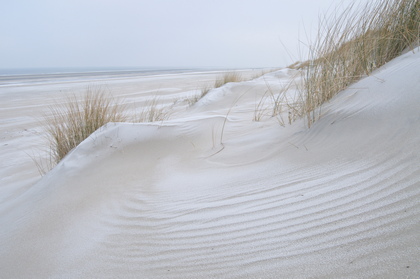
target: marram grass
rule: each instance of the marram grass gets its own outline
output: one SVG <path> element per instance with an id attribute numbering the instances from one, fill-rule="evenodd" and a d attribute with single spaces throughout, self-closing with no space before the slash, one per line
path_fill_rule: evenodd
<path id="1" fill-rule="evenodd" d="M 399 55 L 406 49 L 419 44 L 420 22 L 420 0 L 377 0 L 363 6 L 351 5 L 338 14 L 333 14 L 320 21 L 318 29 L 318 35 L 310 50 L 310 56 L 304 67 L 304 88 L 302 92 L 304 101 L 299 114 L 306 115 L 307 125 L 309 126 L 320 117 L 321 113 L 320 109 L 322 104 L 347 87 L 364 76 L 369 75 L 376 69 Z"/>
<path id="2" fill-rule="evenodd" d="M 65 103 L 56 105 L 50 107 L 50 115 L 45 117 L 48 138 L 50 145 L 50 158 L 52 166 L 60 161 L 74 148 L 99 128 L 110 122 L 124 122 L 127 118 L 124 113 L 124 106 L 117 102 L 102 89 L 98 88 L 88 87 L 81 101 L 74 95 L 70 96 Z"/>

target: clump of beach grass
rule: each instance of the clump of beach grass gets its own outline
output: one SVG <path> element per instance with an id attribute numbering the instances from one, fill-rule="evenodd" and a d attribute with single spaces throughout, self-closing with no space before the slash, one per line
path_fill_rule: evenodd
<path id="1" fill-rule="evenodd" d="M 267 69 L 262 69 L 260 72 L 256 73 L 252 76 L 251 75 L 250 80 L 256 79 L 261 77 L 269 73 L 279 70 L 278 68 L 265 68 Z"/>
<path id="2" fill-rule="evenodd" d="M 217 78 L 213 85 L 206 84 L 206 85 L 201 86 L 200 90 L 200 94 L 198 95 L 193 96 L 187 100 L 189 106 L 192 106 L 202 98 L 206 96 L 212 89 L 221 87 L 226 84 L 232 82 L 237 82 L 244 81 L 242 75 L 237 72 L 227 72 Z"/>
<path id="3" fill-rule="evenodd" d="M 221 76 L 215 81 L 214 88 L 218 88 L 228 83 L 233 82 L 238 82 L 243 81 L 241 74 L 237 72 L 227 72 Z"/>
<path id="4" fill-rule="evenodd" d="M 88 86 L 81 97 L 74 94 L 68 96 L 63 103 L 57 104 L 49 107 L 49 113 L 44 116 L 43 124 L 46 128 L 46 136 L 48 144 L 47 155 L 47 159 L 36 159 L 33 155 L 32 157 L 41 175 L 44 174 L 56 165 L 73 149 L 97 130 L 106 124 L 112 122 L 154 122 L 167 120 L 170 116 L 172 106 L 165 106 L 160 103 L 157 97 L 150 99 L 142 111 L 128 118 L 128 106 L 117 100 L 111 96 L 110 92 L 101 87 L 93 86 Z"/>
<path id="5" fill-rule="evenodd" d="M 310 48 L 308 61 L 304 62 L 304 84 L 302 92 L 304 101 L 300 113 L 306 116 L 308 127 L 321 116 L 321 105 L 332 98 L 336 94 L 363 77 L 370 74 L 376 69 L 399 55 L 406 49 L 419 44 L 420 22 L 420 2 L 416 0 L 375 0 L 363 6 L 351 5 L 338 14 L 334 12 L 330 17 L 325 16 L 319 23 L 317 38 Z"/>
<path id="6" fill-rule="evenodd" d="M 212 87 L 208 85 L 204 85 L 201 89 L 200 92 L 201 90 L 200 98 L 202 98 L 207 95 L 212 88 Z"/>
<path id="7" fill-rule="evenodd" d="M 146 105 L 140 113 L 136 116 L 135 121 L 136 122 L 154 122 L 163 121 L 169 119 L 170 116 L 171 106 L 165 106 L 160 104 L 159 99 L 160 98 L 155 97 L 147 101 Z"/>
<path id="8" fill-rule="evenodd" d="M 78 99 L 76 95 L 72 95 L 68 97 L 65 103 L 55 105 L 50 107 L 50 114 L 45 116 L 46 129 L 49 145 L 50 160 L 52 165 L 56 164 L 60 161 L 74 148 L 78 145 L 90 135 L 104 125 L 110 122 L 122 122 L 128 120 L 124 112 L 124 106 L 113 98 L 102 88 L 88 87 L 85 92 L 82 99 Z"/>
<path id="9" fill-rule="evenodd" d="M 196 95 L 189 96 L 189 97 L 184 99 L 184 100 L 188 105 L 188 107 L 191 107 L 192 106 L 199 101 L 201 95 L 200 95 L 194 94 Z"/>
<path id="10" fill-rule="evenodd" d="M 188 104 L 188 107 L 190 107 L 197 103 L 200 99 L 206 96 L 213 88 L 213 87 L 207 84 L 208 85 L 202 85 L 201 88 L 197 89 L 198 92 L 199 90 L 198 94 L 194 94 L 182 100 Z"/>

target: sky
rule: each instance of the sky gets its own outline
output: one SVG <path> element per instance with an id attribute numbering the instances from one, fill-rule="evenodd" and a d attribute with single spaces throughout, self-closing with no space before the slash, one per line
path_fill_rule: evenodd
<path id="1" fill-rule="evenodd" d="M 7 69 L 18 68 L 99 67 L 218 68 L 248 68 L 281 67 L 303 59 L 308 37 L 316 30 L 319 15 L 347 0 L 187 0 L 0 0 L 0 68 Z"/>

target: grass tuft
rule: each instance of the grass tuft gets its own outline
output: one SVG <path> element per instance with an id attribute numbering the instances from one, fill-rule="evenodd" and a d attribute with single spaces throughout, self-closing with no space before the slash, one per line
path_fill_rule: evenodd
<path id="1" fill-rule="evenodd" d="M 74 148 L 95 131 L 104 125 L 110 122 L 121 122 L 127 119 L 124 113 L 124 107 L 106 94 L 107 92 L 100 88 L 88 87 L 82 99 L 79 101 L 75 95 L 70 96 L 65 103 L 50 107 L 51 115 L 45 117 L 47 128 L 47 134 L 50 146 L 50 158 L 52 164 L 56 164 L 60 161 Z"/>
<path id="2" fill-rule="evenodd" d="M 202 87 L 201 90 L 200 98 L 202 98 L 206 96 L 212 88 L 211 86 L 207 85 L 206 85 Z"/>
<path id="3" fill-rule="evenodd" d="M 215 81 L 214 88 L 218 88 L 228 83 L 233 82 L 238 82 L 243 81 L 241 74 L 240 74 L 237 72 L 228 72 L 221 76 Z"/>
<path id="4" fill-rule="evenodd" d="M 200 88 L 201 93 L 199 95 L 191 97 L 192 98 L 187 99 L 189 106 L 192 106 L 202 98 L 206 96 L 212 89 L 221 87 L 226 84 L 232 82 L 237 82 L 244 81 L 243 77 L 238 73 L 236 72 L 227 72 L 217 78 L 213 85 L 214 86 L 209 85 L 205 85 Z"/>
<path id="5" fill-rule="evenodd" d="M 137 117 L 136 116 L 135 122 L 154 122 L 163 121 L 169 119 L 170 115 L 171 106 L 167 106 L 161 105 L 159 104 L 159 100 L 156 96 L 148 101 L 146 105 Z"/>

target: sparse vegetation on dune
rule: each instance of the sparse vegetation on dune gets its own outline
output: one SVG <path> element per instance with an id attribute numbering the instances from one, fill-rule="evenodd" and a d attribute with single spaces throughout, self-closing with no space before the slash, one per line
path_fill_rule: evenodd
<path id="1" fill-rule="evenodd" d="M 319 24 L 317 37 L 310 50 L 309 60 L 300 64 L 304 69 L 304 87 L 302 91 L 304 101 L 299 114 L 306 115 L 307 125 L 309 126 L 320 117 L 322 104 L 353 83 L 402 53 L 406 49 L 419 44 L 420 22 L 420 2 L 416 0 L 379 0 L 370 2 L 364 6 L 358 7 L 351 5 L 339 14 L 333 14 L 329 17 L 325 17 Z"/>
<path id="2" fill-rule="evenodd" d="M 56 105 L 50 107 L 50 113 L 45 118 L 46 132 L 49 144 L 49 162 L 45 164 L 35 161 L 42 174 L 59 162 L 74 148 L 98 129 L 109 122 L 121 122 L 130 120 L 126 112 L 126 107 L 114 99 L 102 88 L 88 87 L 84 95 L 81 99 L 73 95 L 67 98 L 65 103 Z M 143 110 L 133 118 L 133 122 L 150 122 L 163 121 L 169 118 L 171 107 L 160 105 L 157 97 L 149 100 Z M 206 86 L 201 89 L 201 94 L 190 100 L 191 105 L 207 94 L 212 88 L 221 86 L 229 82 L 236 82 L 241 81 L 241 75 L 234 72 L 230 72 L 225 74 L 215 81 L 214 87 Z"/>
<path id="3" fill-rule="evenodd" d="M 207 85 L 203 86 L 201 89 L 201 93 L 200 98 L 202 98 L 208 94 L 208 93 L 212 88 L 211 86 Z"/>
<path id="4" fill-rule="evenodd" d="M 236 72 L 227 72 L 217 78 L 213 85 L 208 85 L 208 84 L 201 87 L 200 91 L 200 95 L 194 96 L 187 101 L 190 105 L 190 106 L 195 104 L 199 100 L 207 95 L 211 90 L 215 88 L 219 88 L 228 83 L 233 82 L 240 82 L 245 80 L 240 73 Z"/>
<path id="5" fill-rule="evenodd" d="M 243 81 L 243 79 L 240 73 L 236 72 L 227 72 L 221 76 L 215 81 L 214 88 L 218 88 L 228 83 L 233 82 L 238 82 Z"/>
<path id="6" fill-rule="evenodd" d="M 269 73 L 270 73 L 280 70 L 280 68 L 267 68 L 269 69 L 265 69 L 261 70 L 261 72 L 255 75 L 253 75 L 255 76 L 251 78 L 254 79 L 255 79 L 265 75 Z"/>
<path id="7" fill-rule="evenodd" d="M 52 165 L 56 164 L 62 159 L 74 148 L 95 131 L 104 125 L 110 122 L 121 122 L 127 120 L 124 110 L 124 106 L 113 99 L 104 89 L 98 88 L 88 87 L 81 101 L 74 95 L 70 96 L 65 103 L 49 107 L 51 114 L 45 117 L 48 138 L 50 145 L 50 159 Z"/>
<path id="8" fill-rule="evenodd" d="M 295 121 L 299 113 L 300 104 L 302 103 L 302 100 L 298 99 L 302 96 L 289 96 L 290 94 L 289 90 L 296 84 L 293 78 L 288 83 L 279 85 L 281 86 L 277 89 L 272 88 L 269 83 L 266 83 L 267 89 L 261 98 L 255 106 L 253 121 L 261 121 L 265 118 L 269 118 L 276 117 L 280 125 L 285 127 L 286 123 L 290 124 Z M 286 118 L 285 113 L 287 113 L 287 121 Z"/>
<path id="9" fill-rule="evenodd" d="M 202 98 L 206 96 L 211 90 L 215 88 L 219 88 L 228 83 L 233 82 L 238 82 L 250 80 L 258 78 L 268 73 L 275 71 L 277 69 L 262 69 L 260 72 L 255 74 L 251 76 L 245 77 L 241 74 L 237 72 L 233 71 L 229 72 L 226 72 L 218 77 L 215 81 L 214 84 L 210 85 L 209 84 L 205 85 L 200 88 L 200 94 L 198 95 L 193 96 L 187 99 L 189 106 L 192 106 Z"/>
<path id="10" fill-rule="evenodd" d="M 148 101 L 146 105 L 139 114 L 135 116 L 134 122 L 152 122 L 163 121 L 168 119 L 170 115 L 171 107 L 166 106 L 161 104 L 159 104 L 159 100 L 156 96 Z"/>
<path id="11" fill-rule="evenodd" d="M 158 99 L 154 98 L 148 101 L 144 109 L 138 114 L 129 118 L 127 111 L 127 106 L 113 98 L 110 93 L 100 87 L 88 87 L 83 95 L 80 99 L 75 95 L 70 95 L 64 103 L 55 105 L 49 108 L 50 112 L 44 118 L 47 140 L 49 145 L 47 162 L 34 159 L 41 174 L 44 173 L 56 165 L 74 148 L 98 129 L 110 122 L 123 122 L 127 121 L 140 122 L 148 122 L 163 121 L 169 118 L 170 110 L 167 106 L 159 105 Z"/>

